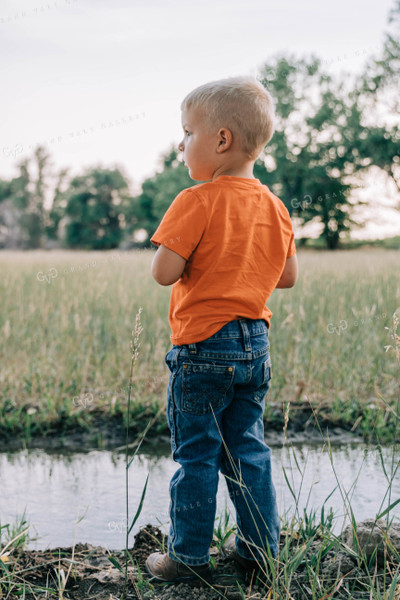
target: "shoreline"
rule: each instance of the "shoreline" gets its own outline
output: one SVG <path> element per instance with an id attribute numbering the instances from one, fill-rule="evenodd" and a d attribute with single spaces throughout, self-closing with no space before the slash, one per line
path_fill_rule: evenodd
<path id="1" fill-rule="evenodd" d="M 27 439 L 22 436 L 9 435 L 1 434 L 0 439 L 0 452 L 36 449 L 40 449 L 50 452 L 86 452 L 94 450 L 125 451 L 126 433 L 122 417 L 101 415 L 93 419 L 91 423 L 84 427 L 80 426 L 71 427 L 63 431 L 51 431 L 44 435 L 36 434 Z M 300 445 L 304 444 L 315 445 L 329 442 L 333 445 L 369 443 L 360 434 L 345 427 L 326 420 L 319 420 L 319 427 L 313 426 L 310 422 L 300 419 L 293 422 L 289 421 L 285 433 L 281 424 L 274 421 L 264 421 L 265 434 L 264 438 L 267 445 L 273 447 L 279 447 L 285 445 Z M 170 452 L 170 440 L 169 431 L 166 424 L 162 431 L 149 429 L 141 445 L 142 451 L 149 453 L 159 452 L 165 455 Z M 129 447 L 134 448 L 142 437 L 145 426 L 139 430 L 137 426 L 130 428 Z M 391 443 L 396 443 L 400 440 L 396 440 Z"/>
<path id="2" fill-rule="evenodd" d="M 225 530 L 221 537 L 215 536 L 209 551 L 214 570 L 212 585 L 197 588 L 185 583 L 161 585 L 152 583 L 145 569 L 145 561 L 150 553 L 165 549 L 166 537 L 159 528 L 148 524 L 134 536 L 134 543 L 128 551 L 130 560 L 127 569 L 128 585 L 124 599 L 129 600 L 216 600 L 222 598 L 233 600 L 270 598 L 272 593 L 286 593 L 290 588 L 290 593 L 302 599 L 304 590 L 310 583 L 308 570 L 316 569 L 319 584 L 330 598 L 332 589 L 338 593 L 335 598 L 346 600 L 349 592 L 340 587 L 344 579 L 351 588 L 351 598 L 365 600 L 367 590 L 377 587 L 383 593 L 399 575 L 399 566 L 395 559 L 400 551 L 400 524 L 393 524 L 388 529 L 384 522 L 368 519 L 346 527 L 338 537 L 331 534 L 328 521 L 310 529 L 305 528 L 303 522 L 286 524 L 281 530 L 279 559 L 266 562 L 262 567 L 266 575 L 265 583 L 251 581 L 237 568 L 229 550 L 223 547 L 233 530 Z M 79 600 L 86 598 L 105 600 L 120 598 L 124 587 L 125 550 L 109 550 L 103 547 L 80 543 L 72 547 L 63 547 L 45 550 L 28 550 L 10 547 L 3 564 L 3 572 L 9 572 L 8 591 L 12 592 L 24 586 L 24 597 L 28 600 L 47 597 L 50 590 L 64 599 Z M 353 541 L 355 525 L 358 541 Z M 290 575 L 286 582 L 285 568 Z M 389 537 L 391 544 L 386 543 Z"/>

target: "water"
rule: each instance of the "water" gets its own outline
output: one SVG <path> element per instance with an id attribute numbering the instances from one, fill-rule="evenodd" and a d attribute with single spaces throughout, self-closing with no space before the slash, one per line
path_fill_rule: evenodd
<path id="1" fill-rule="evenodd" d="M 42 549 L 73 545 L 76 540 L 117 550 L 125 546 L 125 470 L 124 455 L 109 451 L 95 451 L 87 453 L 61 454 L 49 454 L 40 450 L 0 454 L 0 524 L 13 523 L 25 510 L 26 518 L 30 525 L 30 535 L 37 538 L 30 541 L 29 548 Z M 374 516 L 388 506 L 389 499 L 385 497 L 388 487 L 377 448 L 359 445 L 335 447 L 333 451 L 333 470 L 327 451 L 320 446 L 288 448 L 272 448 L 274 482 L 276 486 L 280 514 L 294 512 L 295 502 L 283 475 L 283 467 L 298 500 L 298 506 L 301 513 L 304 507 L 316 509 L 319 513 L 326 498 L 333 492 L 326 504 L 325 513 L 331 506 L 335 513 L 335 529 L 339 532 L 346 518 L 345 506 L 339 489 L 334 490 L 337 485 L 335 470 L 344 494 L 348 495 L 357 521 Z M 149 478 L 147 492 L 142 512 L 131 534 L 131 544 L 138 529 L 148 523 L 160 526 L 164 533 L 168 531 L 169 482 L 178 465 L 169 456 L 142 454 L 136 457 L 130 469 L 130 520 L 135 515 L 148 472 Z M 234 514 L 223 477 L 221 476 L 217 501 L 217 515 L 227 505 Z M 393 448 L 382 448 L 382 454 L 386 470 L 390 474 L 393 458 Z M 400 467 L 393 481 L 390 503 L 400 497 Z M 400 462 L 400 449 L 397 445 L 394 458 L 394 469 Z M 391 513 L 398 519 L 400 515 L 400 503 Z"/>

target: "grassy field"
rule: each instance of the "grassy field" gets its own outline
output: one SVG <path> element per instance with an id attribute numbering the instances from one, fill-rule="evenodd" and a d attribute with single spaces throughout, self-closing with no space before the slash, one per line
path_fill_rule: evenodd
<path id="1" fill-rule="evenodd" d="M 76 426 L 89 427 L 96 415 L 117 416 L 124 415 L 127 402 L 131 355 L 130 344 L 137 311 L 142 306 L 141 323 L 143 328 L 139 358 L 136 364 L 132 420 L 141 431 L 151 416 L 157 416 L 152 433 L 166 431 L 165 407 L 168 372 L 163 359 L 170 346 L 168 317 L 169 289 L 157 285 L 149 275 L 153 251 L 105 252 L 55 251 L 1 251 L 0 256 L 1 340 L 0 361 L 1 367 L 0 438 L 21 433 L 28 440 L 33 436 L 65 431 Z M 363 433 L 366 438 L 390 442 L 396 437 L 399 417 L 399 363 L 394 350 L 385 351 L 385 346 L 396 345 L 386 327 L 393 328 L 393 315 L 400 306 L 399 251 L 373 248 L 330 252 L 303 249 L 299 251 L 300 277 L 294 289 L 274 290 L 268 304 L 273 313 L 270 335 L 272 367 L 272 385 L 266 401 L 266 420 L 276 425 L 281 422 L 290 402 L 289 421 L 299 407 L 313 406 L 320 417 Z"/>

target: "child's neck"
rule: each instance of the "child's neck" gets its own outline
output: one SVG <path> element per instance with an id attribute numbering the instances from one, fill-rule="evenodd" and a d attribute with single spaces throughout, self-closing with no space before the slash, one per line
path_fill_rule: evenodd
<path id="1" fill-rule="evenodd" d="M 213 176 L 213 180 L 217 178 L 218 176 L 225 175 L 237 177 L 253 179 L 255 178 L 253 172 L 254 165 L 254 161 L 238 166 L 225 166 L 227 167 L 222 166 L 216 170 Z"/>

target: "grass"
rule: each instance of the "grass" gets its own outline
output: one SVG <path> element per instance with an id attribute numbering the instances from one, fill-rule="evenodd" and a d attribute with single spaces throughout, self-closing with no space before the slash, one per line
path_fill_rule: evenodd
<path id="1" fill-rule="evenodd" d="M 236 590 L 244 600 L 260 599 L 283 600 L 320 600 L 332 598 L 336 600 L 398 600 L 400 591 L 400 556 L 393 548 L 389 538 L 383 534 L 382 563 L 375 552 L 365 552 L 365 546 L 360 545 L 359 524 L 354 521 L 350 525 L 353 541 L 349 546 L 349 538 L 333 532 L 333 515 L 322 510 L 318 516 L 315 511 L 307 510 L 300 516 L 282 515 L 279 556 L 275 560 L 266 554 L 260 563 L 260 576 L 255 579 L 230 576 L 230 584 L 218 584 L 218 574 L 225 568 L 217 556 L 217 569 L 214 581 L 207 589 L 216 593 L 211 596 L 216 599 L 232 597 L 232 590 Z M 61 600 L 68 591 L 64 569 L 57 557 L 39 565 L 22 568 L 18 563 L 19 555 L 12 546 L 8 546 L 15 559 L 10 567 L 0 561 L 0 597 L 4 599 L 22 597 L 24 593 L 34 594 L 32 598 L 54 597 Z M 148 575 L 129 554 L 132 567 L 129 582 L 129 597 L 133 599 L 132 593 L 134 589 L 138 598 L 158 598 L 158 592 L 164 590 L 165 585 L 157 586 L 150 583 Z M 43 578 L 44 566 L 53 574 L 47 585 L 34 584 L 35 572 Z M 216 525 L 227 522 L 229 515 L 226 511 L 216 519 Z M 218 532 L 226 538 L 232 529 L 229 524 L 225 530 Z M 66 553 L 62 561 L 72 564 Z M 79 566 L 79 557 L 75 557 L 74 565 Z M 231 594 L 226 594 L 228 586 Z M 180 594 L 186 593 L 181 589 Z"/>
<path id="2" fill-rule="evenodd" d="M 282 465 L 284 476 L 293 498 L 292 514 L 283 514 L 278 556 L 274 559 L 267 548 L 260 563 L 260 576 L 245 583 L 236 582 L 238 591 L 243 600 L 262 598 L 278 600 L 327 600 L 331 598 L 342 600 L 349 598 L 361 600 L 400 600 L 400 549 L 392 543 L 389 528 L 394 520 L 393 511 L 400 501 L 392 498 L 392 486 L 400 465 L 397 454 L 397 446 L 393 444 L 393 459 L 389 465 L 382 464 L 388 486 L 378 513 L 374 518 L 369 537 L 362 533 L 353 513 L 350 493 L 341 486 L 340 476 L 336 471 L 329 436 L 325 436 L 321 430 L 325 448 L 328 452 L 336 484 L 342 496 L 344 510 L 348 517 L 349 524 L 338 536 L 333 530 L 335 516 L 331 510 L 324 510 L 334 489 L 327 497 L 317 518 L 316 511 L 305 507 L 301 514 L 299 510 L 299 500 L 305 472 L 301 469 L 295 448 L 291 448 L 293 459 L 302 476 L 297 491 Z M 33 586 L 26 578 L 27 571 L 34 572 L 36 568 L 18 569 L 18 556 L 27 540 L 26 520 L 23 516 L 20 523 L 13 527 L 0 525 L 0 597 L 11 598 L 13 593 L 25 597 L 26 589 L 36 595 L 51 593 L 63 600 L 74 559 L 75 543 L 67 572 L 62 568 L 60 555 L 58 561 L 56 590 L 46 587 Z M 137 598 L 141 599 L 143 594 L 148 598 L 156 597 L 156 591 L 128 550 L 128 540 L 129 532 L 140 513 L 146 491 L 147 479 L 140 503 L 126 537 L 125 560 L 125 582 L 121 598 L 127 593 L 128 571 L 128 558 L 135 570 L 130 580 Z M 222 556 L 224 544 L 233 530 L 227 509 L 217 518 L 214 531 L 214 542 Z M 400 338 L 397 332 L 399 321 L 396 314 L 388 331 L 393 343 L 385 345 L 386 352 L 394 353 L 396 366 L 400 368 Z M 130 398 L 131 386 L 142 330 L 139 309 L 133 336 L 128 400 Z M 227 598 L 220 587 L 208 584 L 215 593 L 215 598 Z M 137 452 L 129 459 L 127 436 L 126 445 L 126 474 Z M 379 541 L 372 544 L 372 531 L 378 527 L 381 531 Z M 399 405 L 394 412 L 396 437 L 400 420 Z M 110 562 L 122 572 L 123 568 L 115 557 L 109 557 Z M 290 417 L 289 404 L 285 411 L 285 433 Z M 7 565 L 12 552 L 16 557 L 10 569 Z M 127 496 L 127 524 L 129 524 L 128 500 Z M 165 550 L 161 541 L 160 550 Z M 358 475 L 351 488 L 356 485 Z M 4 542 L 2 538 L 4 531 L 6 535 Z M 320 427 L 317 414 L 316 423 Z M 214 564 L 218 566 L 218 557 Z"/>
<path id="3" fill-rule="evenodd" d="M 170 346 L 168 316 L 170 288 L 162 288 L 149 275 L 153 251 L 105 252 L 58 251 L 1 251 L 0 256 L 0 293 L 2 308 L 0 316 L 0 359 L 1 365 L 0 438 L 23 437 L 28 444 L 35 436 L 62 435 L 74 428 L 88 429 L 100 417 L 119 419 L 127 414 L 126 374 L 129 370 L 128 346 L 133 322 L 139 306 L 143 307 L 141 318 L 143 329 L 140 366 L 135 374 L 136 386 L 131 408 L 131 428 L 133 432 L 143 431 L 145 424 L 156 416 L 150 434 L 168 433 L 164 411 L 168 375 L 163 358 Z M 354 429 L 369 440 L 393 441 L 396 428 L 395 406 L 399 395 L 398 367 L 385 360 L 384 348 L 392 315 L 400 305 L 397 250 L 374 249 L 334 251 L 299 250 L 300 277 L 294 289 L 274 291 L 268 303 L 273 313 L 270 336 L 273 383 L 266 406 L 265 419 L 280 430 L 284 423 L 284 408 L 290 402 L 291 423 L 305 412 L 316 411 L 320 419 Z M 94 441 L 101 447 L 102 440 L 99 435 Z"/>

